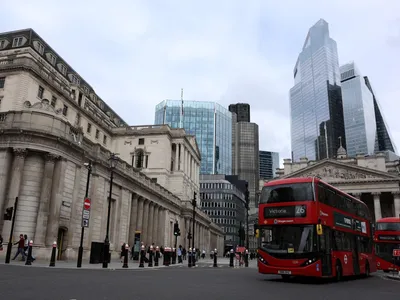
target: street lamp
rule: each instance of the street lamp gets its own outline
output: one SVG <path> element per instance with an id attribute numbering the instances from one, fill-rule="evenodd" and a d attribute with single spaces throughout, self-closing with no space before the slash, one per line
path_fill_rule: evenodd
<path id="1" fill-rule="evenodd" d="M 77 268 L 80 268 L 82 264 L 83 248 L 84 229 L 83 222 L 81 225 L 81 231 L 80 244 L 78 252 Z M 89 189 L 90 179 L 92 169 L 92 165 L 90 160 L 89 163 L 84 163 L 84 165 L 87 169 L 88 170 L 87 177 L 87 182 L 86 186 L 85 199 L 88 198 Z"/>
<path id="2" fill-rule="evenodd" d="M 110 244 L 109 237 L 109 232 L 110 218 L 111 208 L 112 192 L 113 180 L 114 170 L 118 162 L 118 158 L 115 153 L 111 153 L 110 156 L 109 160 L 110 168 L 110 187 L 108 201 L 108 210 L 107 219 L 106 234 L 104 242 L 103 255 L 103 263 L 102 267 L 106 268 L 108 267 L 109 257 Z"/>
<path id="3" fill-rule="evenodd" d="M 194 245 L 195 239 L 195 220 L 196 198 L 197 194 L 198 193 L 194 192 L 194 196 L 192 201 L 191 202 L 193 209 L 193 216 L 192 221 L 193 219 L 192 230 L 192 249 L 195 249 Z M 192 266 L 195 266 L 195 253 L 192 257 Z"/>
<path id="4" fill-rule="evenodd" d="M 249 200 L 250 202 L 249 197 L 248 182 L 246 182 L 245 200 L 246 204 L 245 203 L 246 211 L 246 249 L 249 249 Z"/>

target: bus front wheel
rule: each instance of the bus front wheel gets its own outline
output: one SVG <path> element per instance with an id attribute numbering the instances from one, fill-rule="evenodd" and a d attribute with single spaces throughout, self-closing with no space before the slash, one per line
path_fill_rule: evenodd
<path id="1" fill-rule="evenodd" d="M 342 268 L 340 263 L 338 261 L 336 264 L 336 281 L 341 281 L 342 277 Z"/>
<path id="2" fill-rule="evenodd" d="M 370 269 L 369 264 L 367 261 L 365 268 L 365 276 L 367 279 L 370 275 Z"/>

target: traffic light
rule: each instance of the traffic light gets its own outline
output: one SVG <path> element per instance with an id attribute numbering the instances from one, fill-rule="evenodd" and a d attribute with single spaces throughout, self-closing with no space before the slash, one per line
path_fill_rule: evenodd
<path id="1" fill-rule="evenodd" d="M 198 193 L 194 192 L 194 200 L 196 200 L 197 194 Z"/>
<path id="2" fill-rule="evenodd" d="M 180 236 L 180 231 L 179 226 L 177 221 L 174 225 L 174 235 L 176 236 Z"/>
<path id="3" fill-rule="evenodd" d="M 13 207 L 10 207 L 6 208 L 6 210 L 4 216 L 4 220 L 12 220 L 13 212 Z"/>
<path id="4" fill-rule="evenodd" d="M 190 240 L 192 239 L 192 236 L 190 232 L 189 232 L 187 236 L 187 239 Z"/>
<path id="5" fill-rule="evenodd" d="M 260 230 L 258 229 L 256 229 L 255 234 L 256 238 L 259 238 L 260 234 Z"/>

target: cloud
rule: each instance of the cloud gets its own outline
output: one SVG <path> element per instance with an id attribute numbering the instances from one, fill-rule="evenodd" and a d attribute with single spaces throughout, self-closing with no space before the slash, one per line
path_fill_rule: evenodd
<path id="1" fill-rule="evenodd" d="M 216 101 L 227 107 L 230 103 L 247 102 L 252 106 L 252 120 L 260 125 L 260 149 L 279 151 L 281 159 L 290 157 L 290 128 L 288 92 L 293 84 L 293 68 L 309 28 L 320 18 L 326 19 L 330 24 L 331 37 L 337 41 L 341 64 L 354 59 L 364 75 L 368 75 L 375 89 L 395 141 L 399 144 L 400 134 L 400 125 L 396 120 L 400 106 L 398 99 L 398 81 L 400 70 L 399 45 L 400 23 L 397 15 L 400 8 L 400 2 L 393 0 L 318 1 L 314 0 L 303 1 L 293 0 L 282 1 L 260 0 L 241 1 L 231 0 L 212 1 L 156 0 L 151 1 L 117 0 L 111 2 L 102 0 L 57 2 L 48 0 L 3 2 L 0 20 L 0 26 L 4 31 L 32 27 L 94 88 L 101 98 L 105 101 L 130 124 L 153 124 L 155 105 L 165 99 L 180 99 L 180 89 L 184 88 L 184 99 Z"/>

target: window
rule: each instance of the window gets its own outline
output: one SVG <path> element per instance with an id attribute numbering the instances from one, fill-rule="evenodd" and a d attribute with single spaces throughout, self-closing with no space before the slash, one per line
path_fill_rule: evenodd
<path id="1" fill-rule="evenodd" d="M 103 144 L 106 145 L 107 143 L 107 137 L 105 134 L 103 137 Z"/>
<path id="2" fill-rule="evenodd" d="M 41 86 L 39 86 L 38 91 L 38 95 L 37 93 L 38 98 L 42 99 L 43 98 L 44 88 Z"/>
<path id="3" fill-rule="evenodd" d="M 92 127 L 91 123 L 88 123 L 87 126 L 87 133 L 91 134 L 89 133 L 91 133 L 91 129 Z"/>
<path id="4" fill-rule="evenodd" d="M 71 82 L 74 84 L 79 85 L 80 83 L 80 79 L 77 77 L 79 76 L 73 75 L 71 77 Z"/>
<path id="5" fill-rule="evenodd" d="M 140 145 L 144 145 L 144 138 L 139 138 L 138 144 Z"/>
<path id="6" fill-rule="evenodd" d="M 67 116 L 68 110 L 68 106 L 64 104 L 62 113 L 63 113 L 64 116 Z"/>
<path id="7" fill-rule="evenodd" d="M 157 183 L 157 178 L 151 178 L 152 182 Z"/>
<path id="8" fill-rule="evenodd" d="M 56 63 L 57 58 L 56 57 L 54 54 L 50 53 L 49 54 L 48 58 L 50 63 L 53 65 L 57 64 Z"/>
<path id="9" fill-rule="evenodd" d="M 136 163 L 135 167 L 138 168 L 143 168 L 144 166 L 144 152 L 142 151 L 138 151 L 136 154 Z"/>
<path id="10" fill-rule="evenodd" d="M 52 96 L 51 102 L 51 106 L 55 108 L 56 107 L 57 99 L 55 96 Z"/>
<path id="11" fill-rule="evenodd" d="M 5 84 L 5 77 L 0 77 L 0 88 L 4 88 Z"/>
<path id="12" fill-rule="evenodd" d="M 96 128 L 95 138 L 98 139 L 100 134 L 100 131 L 97 129 Z"/>
<path id="13" fill-rule="evenodd" d="M 1 110 L 1 105 L 3 97 L 4 96 L 0 96 L 0 108 Z"/>
<path id="14" fill-rule="evenodd" d="M 65 65 L 61 64 L 60 63 L 59 68 L 61 73 L 66 76 L 67 72 L 67 67 Z"/>
<path id="15" fill-rule="evenodd" d="M 294 184 L 288 184 L 273 186 L 265 186 L 262 190 L 260 198 L 260 203 L 279 203 L 284 202 L 307 201 L 311 201 L 314 199 L 313 195 L 313 191 L 311 183 L 296 183 Z"/>
<path id="16" fill-rule="evenodd" d="M 13 43 L 12 47 L 17 47 L 22 46 L 23 42 L 23 37 L 18 37 L 13 39 Z"/>
<path id="17" fill-rule="evenodd" d="M 6 40 L 1 40 L 0 43 L 0 49 L 1 49 L 5 48 L 6 42 Z"/>
<path id="18" fill-rule="evenodd" d="M 42 43 L 38 42 L 37 43 L 37 50 L 42 56 L 44 52 L 44 47 Z"/>
<path id="19" fill-rule="evenodd" d="M 82 101 L 82 97 L 84 95 L 80 92 L 79 91 L 78 98 L 78 105 L 81 106 Z"/>

